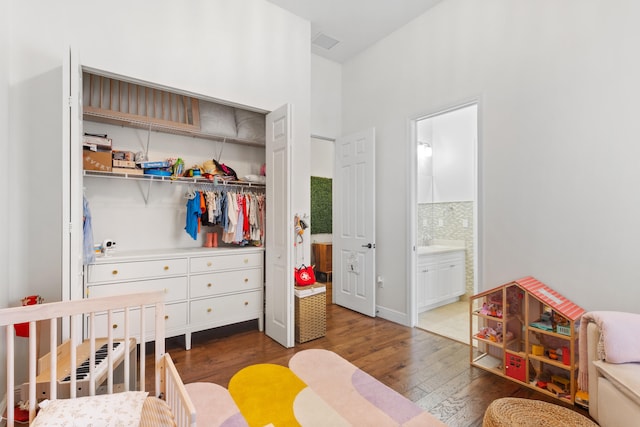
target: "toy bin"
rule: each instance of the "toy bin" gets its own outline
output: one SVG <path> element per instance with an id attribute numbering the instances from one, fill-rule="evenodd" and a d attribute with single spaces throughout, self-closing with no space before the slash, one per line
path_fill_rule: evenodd
<path id="1" fill-rule="evenodd" d="M 302 343 L 325 336 L 326 332 L 326 289 L 324 286 L 313 285 L 299 289 L 296 286 L 295 297 L 295 339 L 297 343 Z"/>

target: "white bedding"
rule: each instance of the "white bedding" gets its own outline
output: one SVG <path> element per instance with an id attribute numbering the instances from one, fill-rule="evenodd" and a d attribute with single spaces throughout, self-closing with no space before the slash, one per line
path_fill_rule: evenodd
<path id="1" fill-rule="evenodd" d="M 131 391 L 106 395 L 81 397 L 74 399 L 60 399 L 52 401 L 45 400 L 40 405 L 40 410 L 31 427 L 127 427 L 140 425 L 142 408 L 148 393 L 144 392 Z"/>

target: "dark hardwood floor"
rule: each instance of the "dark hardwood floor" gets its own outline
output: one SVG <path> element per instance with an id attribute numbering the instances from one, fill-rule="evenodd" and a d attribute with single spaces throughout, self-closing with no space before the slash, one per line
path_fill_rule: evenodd
<path id="1" fill-rule="evenodd" d="M 333 351 L 416 403 L 452 427 L 480 426 L 485 409 L 492 400 L 502 397 L 516 397 L 536 399 L 563 404 L 545 395 L 469 365 L 469 346 L 419 329 L 408 328 L 379 318 L 370 318 L 330 303 L 327 307 L 327 336 L 286 349 L 257 330 L 257 322 L 249 322 L 193 334 L 192 349 L 185 352 L 183 337 L 167 339 L 166 347 L 185 383 L 205 381 L 227 386 L 231 377 L 243 367 L 258 363 L 272 363 L 286 366 L 290 357 L 298 351 L 311 348 L 321 348 Z M 586 411 L 578 407 L 564 405 L 586 416 Z M 148 369 L 152 366 L 148 357 Z"/>

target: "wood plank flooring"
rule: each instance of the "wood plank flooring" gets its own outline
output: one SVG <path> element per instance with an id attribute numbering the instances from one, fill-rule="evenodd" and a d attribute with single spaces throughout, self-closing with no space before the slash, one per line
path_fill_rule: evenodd
<path id="1" fill-rule="evenodd" d="M 311 348 L 323 348 L 333 351 L 416 403 L 452 427 L 481 426 L 484 411 L 492 400 L 502 397 L 517 397 L 537 399 L 562 404 L 545 395 L 469 365 L 469 346 L 419 329 L 408 328 L 379 318 L 370 318 L 330 303 L 327 307 L 327 336 L 286 349 L 257 330 L 257 321 L 195 333 L 192 338 L 192 350 L 184 351 L 184 337 L 167 339 L 166 349 L 171 355 L 184 383 L 203 381 L 214 382 L 226 387 L 234 373 L 248 365 L 259 363 L 272 363 L 286 366 L 290 357 L 298 351 Z M 587 415 L 581 408 L 565 405 L 582 414 Z M 148 370 L 152 359 L 147 358 Z M 153 388 L 148 380 L 148 389 Z"/>

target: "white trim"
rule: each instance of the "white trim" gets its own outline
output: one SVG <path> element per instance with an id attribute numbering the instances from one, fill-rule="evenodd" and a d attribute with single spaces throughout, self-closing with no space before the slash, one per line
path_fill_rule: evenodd
<path id="1" fill-rule="evenodd" d="M 406 326 L 411 326 L 410 323 L 411 318 L 407 313 L 403 313 L 399 311 L 386 308 L 380 306 L 376 306 L 376 316 L 383 319 Z"/>

